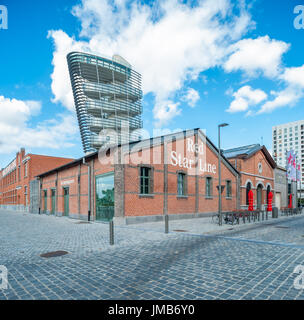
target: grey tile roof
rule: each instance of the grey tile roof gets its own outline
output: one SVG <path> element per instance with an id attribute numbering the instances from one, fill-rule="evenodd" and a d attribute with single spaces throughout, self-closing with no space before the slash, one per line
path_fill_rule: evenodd
<path id="1" fill-rule="evenodd" d="M 234 158 L 240 155 L 243 155 L 248 156 L 253 153 L 254 153 L 260 149 L 261 149 L 261 145 L 259 144 L 251 144 L 253 145 L 249 145 L 235 148 L 229 149 L 223 151 L 223 155 L 227 158 Z"/>

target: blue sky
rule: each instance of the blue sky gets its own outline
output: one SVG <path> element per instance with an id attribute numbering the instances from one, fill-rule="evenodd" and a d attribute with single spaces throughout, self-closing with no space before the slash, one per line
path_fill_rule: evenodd
<path id="1" fill-rule="evenodd" d="M 292 12 L 299 1 L 258 0 L 249 2 L 224 0 L 202 1 L 180 1 L 170 0 L 141 2 L 129 1 L 84 0 L 80 1 L 64 0 L 43 1 L 37 0 L 20 1 L 14 0 L 0 0 L 8 8 L 8 30 L 0 30 L 0 167 L 6 166 L 14 157 L 19 148 L 24 146 L 28 152 L 69 157 L 81 157 L 83 153 L 72 100 L 65 58 L 66 53 L 72 50 L 83 50 L 102 55 L 110 56 L 115 53 L 121 54 L 142 74 L 144 91 L 143 114 L 144 127 L 152 134 L 154 128 L 171 130 L 197 128 L 206 129 L 207 135 L 217 144 L 217 124 L 227 122 L 231 125 L 224 130 L 222 145 L 226 148 L 261 142 L 261 136 L 265 145 L 271 149 L 271 127 L 277 124 L 303 119 L 304 64 L 303 51 L 304 29 L 296 30 L 293 24 L 296 15 Z"/>

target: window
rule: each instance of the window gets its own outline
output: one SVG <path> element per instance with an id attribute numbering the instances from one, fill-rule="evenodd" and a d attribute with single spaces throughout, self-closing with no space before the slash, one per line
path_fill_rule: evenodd
<path id="1" fill-rule="evenodd" d="M 206 180 L 206 197 L 212 197 L 212 179 L 211 177 L 207 177 Z"/>
<path id="2" fill-rule="evenodd" d="M 226 183 L 226 196 L 227 198 L 231 198 L 232 196 L 232 184 L 230 180 L 227 180 Z"/>
<path id="3" fill-rule="evenodd" d="M 27 177 L 28 173 L 28 164 L 26 161 L 24 168 L 24 177 Z"/>
<path id="4" fill-rule="evenodd" d="M 140 170 L 140 194 L 151 194 L 152 190 L 151 189 L 151 168 L 145 167 L 141 167 Z"/>
<path id="5" fill-rule="evenodd" d="M 184 173 L 178 173 L 178 195 L 181 196 L 185 196 L 186 194 L 186 174 Z"/>

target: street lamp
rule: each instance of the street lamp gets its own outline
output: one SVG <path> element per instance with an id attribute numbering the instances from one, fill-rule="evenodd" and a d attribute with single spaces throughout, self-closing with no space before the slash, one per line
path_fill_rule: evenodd
<path id="1" fill-rule="evenodd" d="M 219 202 L 218 206 L 219 220 L 219 224 L 221 227 L 222 223 L 222 205 L 221 196 L 222 192 L 221 181 L 221 156 L 220 133 L 220 129 L 229 125 L 230 124 L 224 123 L 218 125 L 218 151 L 219 149 L 218 156 L 218 163 L 219 181 L 219 185 L 218 189 L 219 193 Z"/>

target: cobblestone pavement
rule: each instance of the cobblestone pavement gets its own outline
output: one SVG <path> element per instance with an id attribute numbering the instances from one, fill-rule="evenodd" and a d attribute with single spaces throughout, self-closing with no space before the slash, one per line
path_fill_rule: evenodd
<path id="1" fill-rule="evenodd" d="M 119 226 L 115 227 L 115 246 L 108 246 L 109 238 L 108 225 L 97 223 L 88 224 L 65 218 L 0 211 L 0 264 L 8 268 L 9 289 L 0 290 L 0 299 L 161 299 L 304 299 L 304 290 L 296 290 L 293 284 L 297 274 L 293 273 L 295 266 L 304 264 L 304 215 L 268 221 L 245 229 L 237 228 L 207 235 L 193 232 L 171 232 L 167 235 L 155 228 L 149 229 L 149 225 Z M 62 257 L 42 258 L 40 254 L 57 250 L 65 250 L 70 253 Z M 190 222 L 197 227 L 200 219 Z"/>

